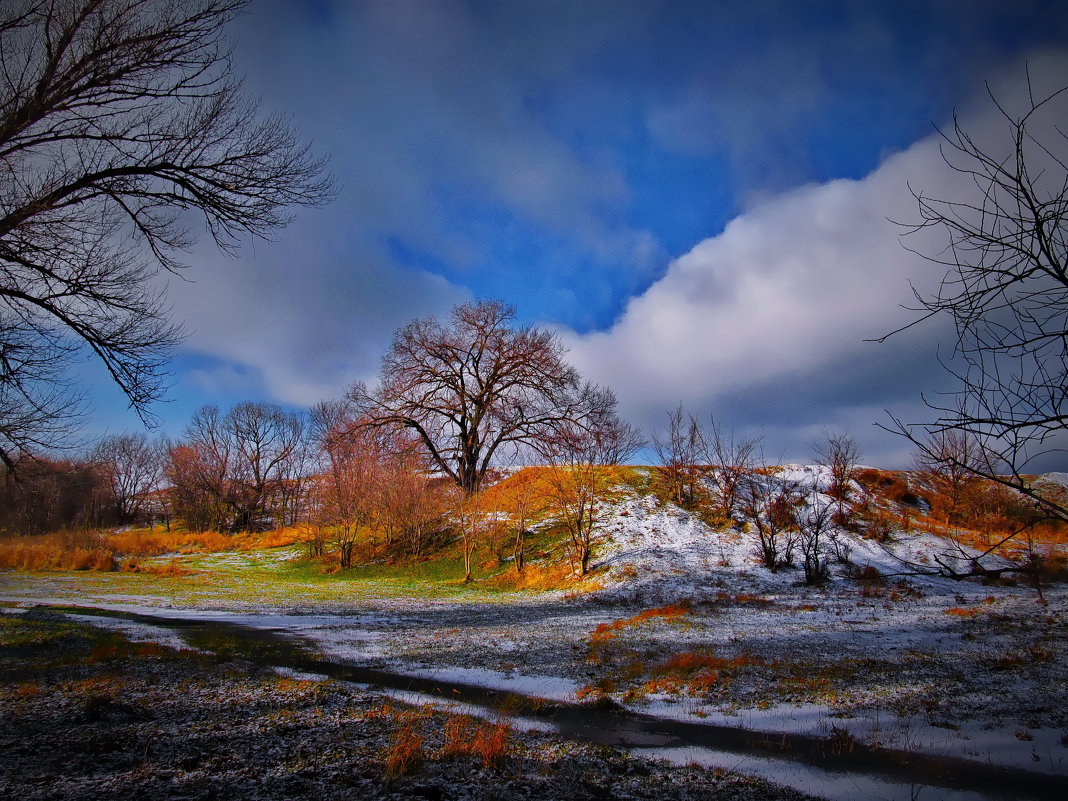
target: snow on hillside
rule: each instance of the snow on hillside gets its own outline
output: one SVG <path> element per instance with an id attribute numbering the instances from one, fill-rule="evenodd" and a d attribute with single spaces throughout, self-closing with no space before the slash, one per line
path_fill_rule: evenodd
<path id="1" fill-rule="evenodd" d="M 662 603 L 705 593 L 714 579 L 718 586 L 739 584 L 769 592 L 799 583 L 804 575 L 796 565 L 771 572 L 761 565 L 758 557 L 759 541 L 756 534 L 739 526 L 714 531 L 699 517 L 672 504 L 663 504 L 657 497 L 628 489 L 620 491 L 621 499 L 602 506 L 600 532 L 602 537 L 594 567 L 606 568 L 606 597 Z M 836 551 L 847 558 L 853 571 L 871 566 L 885 576 L 907 575 L 917 583 L 959 586 L 959 581 L 920 574 L 934 571 L 938 559 L 960 571 L 980 552 L 927 532 L 894 532 L 888 541 L 883 542 L 835 529 Z M 768 480 L 790 485 L 814 508 L 836 503 L 826 492 L 832 481 L 826 466 L 793 464 L 779 467 Z M 841 581 L 847 573 L 847 564 L 831 558 L 831 582 Z M 1005 566 L 1005 560 L 987 556 L 983 564 L 990 568 Z M 866 491 L 854 482 L 853 493 L 858 497 Z"/>
<path id="2" fill-rule="evenodd" d="M 1064 472 L 1051 472 L 1040 475 L 1037 482 L 1046 482 L 1058 484 L 1064 487 L 1068 488 L 1068 473 Z"/>

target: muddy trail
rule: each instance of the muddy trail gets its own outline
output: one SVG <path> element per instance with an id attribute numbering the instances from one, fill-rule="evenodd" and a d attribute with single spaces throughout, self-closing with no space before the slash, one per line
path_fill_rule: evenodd
<path id="1" fill-rule="evenodd" d="M 416 694 L 432 701 L 470 705 L 523 722 L 534 721 L 562 737 L 640 751 L 662 753 L 675 749 L 704 749 L 753 761 L 770 761 L 814 768 L 823 773 L 865 784 L 885 782 L 895 786 L 929 788 L 964 797 L 1019 799 L 1068 799 L 1068 778 L 973 761 L 887 748 L 869 749 L 847 735 L 827 737 L 790 733 L 770 734 L 739 727 L 671 720 L 623 709 L 612 702 L 567 703 L 455 681 L 442 681 L 323 659 L 310 644 L 289 633 L 226 622 L 170 618 L 127 612 L 109 611 L 80 607 L 52 607 L 53 611 L 113 617 L 172 630 L 192 647 L 214 654 L 219 661 L 243 660 L 260 667 L 283 668 L 395 692 Z M 802 788 L 819 794 L 819 785 Z"/>

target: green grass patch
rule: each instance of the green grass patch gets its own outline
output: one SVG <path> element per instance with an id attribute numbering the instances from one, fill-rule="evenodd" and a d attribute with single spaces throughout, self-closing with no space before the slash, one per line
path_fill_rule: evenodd
<path id="1" fill-rule="evenodd" d="M 86 627 L 74 623 L 40 620 L 28 620 L 20 616 L 4 614 L 0 616 L 0 647 L 20 648 L 46 645 L 63 640 L 69 640 L 76 637 L 84 636 Z"/>

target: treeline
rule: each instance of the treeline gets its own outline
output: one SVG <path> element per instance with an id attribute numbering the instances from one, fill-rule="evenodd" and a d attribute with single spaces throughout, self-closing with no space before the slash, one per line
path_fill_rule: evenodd
<path id="1" fill-rule="evenodd" d="M 392 554 L 420 555 L 446 536 L 463 541 L 465 572 L 470 578 L 473 541 L 483 539 L 495 513 L 482 495 L 491 466 L 512 462 L 524 455 L 556 467 L 556 494 L 573 564 L 582 574 L 588 569 L 601 467 L 622 462 L 644 443 L 638 431 L 616 415 L 616 398 L 610 390 L 581 380 L 555 334 L 532 327 L 514 327 L 515 309 L 493 300 L 456 306 L 446 320 L 417 320 L 398 330 L 383 362 L 380 382 L 372 389 L 357 381 L 342 399 L 320 403 L 308 413 L 286 411 L 276 404 L 245 402 L 223 411 L 211 405 L 198 410 L 178 441 L 151 440 L 143 434 L 106 437 L 73 471 L 87 475 L 88 487 L 65 487 L 73 494 L 71 504 L 54 502 L 49 527 L 179 520 L 188 530 L 255 531 L 299 524 L 306 528 L 313 553 L 335 552 L 342 567 L 349 567 L 357 540 L 362 538 Z M 19 481 L 5 484 L 28 498 L 37 491 L 38 477 L 33 471 L 20 471 Z M 27 526 L 16 516 L 7 527 L 8 533 L 36 533 L 45 524 Z"/>

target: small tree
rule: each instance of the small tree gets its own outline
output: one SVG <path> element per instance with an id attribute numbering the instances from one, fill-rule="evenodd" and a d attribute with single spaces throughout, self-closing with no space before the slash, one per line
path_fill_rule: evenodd
<path id="1" fill-rule="evenodd" d="M 724 429 L 713 419 L 711 423 L 711 431 L 707 441 L 707 454 L 706 459 L 714 465 L 711 471 L 712 480 L 716 487 L 720 504 L 719 514 L 729 522 L 740 510 L 740 505 L 743 501 L 742 490 L 757 465 L 762 437 L 736 438 L 733 432 Z"/>
<path id="2" fill-rule="evenodd" d="M 500 489 L 501 502 L 509 518 L 509 524 L 514 535 L 512 539 L 512 549 L 513 563 L 517 573 L 521 575 L 525 567 L 526 549 L 526 540 L 532 519 L 536 518 L 545 510 L 546 500 L 540 486 L 538 468 L 529 467 L 508 479 Z"/>
<path id="3" fill-rule="evenodd" d="M 798 497 L 794 487 L 770 473 L 765 467 L 748 474 L 738 487 L 739 510 L 758 535 L 758 557 L 763 565 L 772 572 L 792 563 L 794 549 L 797 542 L 797 520 L 795 508 Z"/>
<path id="4" fill-rule="evenodd" d="M 854 438 L 847 434 L 828 434 L 824 443 L 814 446 L 819 464 L 827 468 L 830 475 L 830 483 L 826 493 L 835 499 L 834 526 L 847 527 L 852 524 L 850 505 L 853 484 L 856 474 L 859 455 L 859 446 Z"/>
<path id="5" fill-rule="evenodd" d="M 581 576 L 586 575 L 589 569 L 600 504 L 611 481 L 610 468 L 628 459 L 645 442 L 636 428 L 618 418 L 615 411 L 616 399 L 608 389 L 592 389 L 589 394 L 596 396 L 596 413 L 588 416 L 583 424 L 569 423 L 559 425 L 552 439 L 540 445 L 548 463 L 548 482 L 551 500 L 568 535 L 568 554 L 573 570 Z"/>
<path id="6" fill-rule="evenodd" d="M 706 459 L 707 445 L 703 431 L 693 415 L 686 415 L 681 404 L 674 411 L 668 412 L 668 423 L 666 432 L 662 437 L 654 432 L 653 446 L 658 458 L 661 474 L 674 502 L 684 508 L 693 508 L 702 496 L 701 480 L 705 471 L 701 462 Z"/>
<path id="7" fill-rule="evenodd" d="M 313 495 L 313 523 L 319 531 L 312 541 L 312 546 L 321 552 L 327 542 L 334 542 L 338 556 L 338 567 L 345 569 L 352 566 L 354 549 L 359 533 L 372 525 L 379 507 L 379 496 L 382 491 L 382 450 L 372 431 L 361 429 L 351 417 L 345 404 L 337 402 L 324 402 L 313 407 L 311 418 L 311 436 L 319 455 L 319 468 L 315 481 Z"/>
<path id="8" fill-rule="evenodd" d="M 804 508 L 798 512 L 797 519 L 799 530 L 798 543 L 802 556 L 806 584 L 813 585 L 824 583 L 830 576 L 831 539 L 834 532 L 833 520 L 835 516 L 834 504 L 825 502 L 820 498 L 818 493 L 813 492 Z"/>
<path id="9" fill-rule="evenodd" d="M 969 499 L 983 480 L 976 473 L 983 468 L 982 461 L 985 456 L 975 439 L 962 432 L 955 431 L 931 432 L 921 450 L 915 456 L 915 464 L 925 482 L 934 490 L 933 511 L 942 515 L 948 525 L 962 525 L 969 512 Z"/>
<path id="10" fill-rule="evenodd" d="M 474 553 L 477 547 L 492 540 L 496 531 L 501 526 L 497 510 L 488 504 L 485 493 L 481 491 L 468 495 L 458 488 L 453 488 L 453 498 L 455 519 L 461 535 L 465 584 L 472 581 Z"/>
<path id="11" fill-rule="evenodd" d="M 451 504 L 449 493 L 450 485 L 439 478 L 431 476 L 424 457 L 410 440 L 395 433 L 385 439 L 378 494 L 378 526 L 385 533 L 387 549 L 406 553 L 418 557 L 435 545 L 439 537 L 447 533 L 449 528 L 447 517 Z"/>

